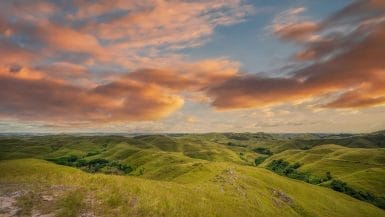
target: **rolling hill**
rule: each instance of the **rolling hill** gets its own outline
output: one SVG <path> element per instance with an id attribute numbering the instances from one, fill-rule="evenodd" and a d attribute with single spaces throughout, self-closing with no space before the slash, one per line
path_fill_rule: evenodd
<path id="1" fill-rule="evenodd" d="M 298 171 L 323 178 L 328 171 L 334 179 L 340 180 L 361 191 L 369 192 L 378 197 L 384 197 L 384 157 L 385 150 L 376 145 L 357 148 L 350 147 L 350 143 L 343 143 L 347 146 L 320 144 L 323 138 L 327 143 L 330 139 L 345 140 L 353 140 L 357 138 L 370 137 L 373 144 L 380 144 L 371 135 L 275 134 L 253 133 L 212 133 L 200 134 L 136 135 L 132 136 L 112 135 L 65 135 L 23 136 L 6 135 L 0 136 L 0 199 L 7 207 L 0 207 L 0 213 L 8 214 L 15 212 L 22 216 L 38 215 L 71 216 L 385 216 L 384 210 L 370 203 L 330 189 L 331 179 L 315 185 L 274 173 L 265 167 L 275 160 L 284 160 L 291 164 L 300 163 Z M 310 141 L 311 147 L 297 143 L 300 141 Z M 260 165 L 256 166 L 256 159 L 262 159 Z"/>
<path id="2" fill-rule="evenodd" d="M 277 154 L 266 160 L 261 166 L 265 166 L 272 162 L 273 160 L 282 159 L 291 163 L 297 163 L 301 164 L 300 171 L 311 173 L 319 177 L 325 178 L 327 172 L 330 172 L 333 177 L 342 181 L 360 190 L 370 192 L 375 195 L 385 197 L 385 148 L 370 149 L 360 148 L 351 148 L 335 145 L 320 145 L 308 150 L 287 150 Z"/>
<path id="3" fill-rule="evenodd" d="M 89 174 L 73 168 L 57 165 L 41 160 L 24 159 L 3 161 L 0 164 L 0 171 L 3 175 L 0 179 L 2 193 L 12 199 L 12 195 L 22 194 L 21 198 L 15 198 L 23 213 L 54 213 L 60 216 L 78 216 L 82 214 L 101 216 L 243 216 L 383 216 L 385 211 L 366 203 L 329 189 L 300 182 L 279 176 L 264 169 L 225 163 L 209 163 L 197 166 L 197 169 L 176 177 L 169 181 L 159 181 L 129 176 L 121 176 L 97 174 Z"/>

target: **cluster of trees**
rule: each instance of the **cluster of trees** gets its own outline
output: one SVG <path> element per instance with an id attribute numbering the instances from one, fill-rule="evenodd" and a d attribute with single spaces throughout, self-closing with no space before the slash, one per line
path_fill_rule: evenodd
<path id="1" fill-rule="evenodd" d="M 377 197 L 370 193 L 357 190 L 349 186 L 345 182 L 338 180 L 334 180 L 334 178 L 330 184 L 330 188 L 334 189 L 333 190 L 347 194 L 357 199 L 371 203 L 380 208 L 385 209 L 385 198 L 383 197 Z"/>
<path id="2" fill-rule="evenodd" d="M 121 164 L 115 161 L 109 161 L 105 159 L 99 158 L 88 161 L 83 158 L 73 155 L 70 156 L 62 157 L 54 159 L 47 159 L 50 161 L 54 162 L 58 164 L 63 165 L 80 168 L 81 169 L 88 172 L 92 173 L 101 172 L 112 174 L 128 174 L 134 170 L 131 166 L 125 164 Z"/>
<path id="3" fill-rule="evenodd" d="M 264 157 L 260 156 L 261 157 L 257 157 L 255 160 L 255 165 L 257 166 L 265 161 L 268 157 Z"/>
<path id="4" fill-rule="evenodd" d="M 291 178 L 305 181 L 305 182 L 313 184 L 319 184 L 323 182 L 331 179 L 331 174 L 329 173 L 326 174 L 326 179 L 325 179 L 318 177 L 306 172 L 302 172 L 297 169 L 302 165 L 298 163 L 291 164 L 281 159 L 278 160 L 274 160 L 267 165 L 267 168 L 272 171 L 278 174 Z"/>
<path id="5" fill-rule="evenodd" d="M 260 154 L 266 155 L 268 156 L 261 156 L 257 157 L 254 161 L 256 166 L 257 166 L 266 160 L 269 156 L 273 155 L 273 154 L 269 149 L 261 147 L 255 147 L 257 148 L 253 148 L 252 151 L 253 151 Z"/>
<path id="6" fill-rule="evenodd" d="M 270 155 L 274 155 L 273 154 L 269 149 L 261 147 L 256 147 L 258 148 L 253 148 L 252 150 L 257 153 L 272 156 Z"/>

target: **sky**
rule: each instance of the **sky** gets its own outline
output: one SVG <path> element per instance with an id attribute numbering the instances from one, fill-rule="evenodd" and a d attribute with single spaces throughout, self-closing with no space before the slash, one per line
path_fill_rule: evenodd
<path id="1" fill-rule="evenodd" d="M 274 132 L 278 133 L 311 132 L 338 133 L 343 132 L 371 132 L 385 129 L 385 1 L 381 0 L 205 0 L 91 0 L 2 0 L 0 4 L 0 132 L 65 133 L 97 132 L 112 133 L 164 133 L 247 132 Z"/>

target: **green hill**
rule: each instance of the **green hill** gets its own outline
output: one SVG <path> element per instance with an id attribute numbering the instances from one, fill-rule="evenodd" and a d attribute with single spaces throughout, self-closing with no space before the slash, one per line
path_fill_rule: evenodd
<path id="1" fill-rule="evenodd" d="M 325 188 L 307 184 L 279 176 L 264 169 L 227 163 L 211 163 L 200 166 L 195 170 L 177 177 L 172 181 L 158 181 L 128 176 L 120 176 L 85 173 L 76 169 L 57 165 L 40 160 L 25 159 L 0 162 L 0 172 L 5 175 L 0 176 L 1 190 L 8 196 L 17 191 L 24 196 L 16 200 L 23 212 L 55 213 L 60 216 L 65 216 L 69 213 L 75 216 L 82 214 L 93 214 L 99 216 L 259 216 L 383 216 L 385 211 L 337 192 Z"/>
<path id="2" fill-rule="evenodd" d="M 378 196 L 385 197 L 385 149 L 383 148 L 372 149 L 358 148 L 351 148 L 335 145 L 321 145 L 308 150 L 287 150 L 273 156 L 264 162 L 261 166 L 266 166 L 274 160 L 281 159 L 291 163 L 300 163 L 299 171 L 308 172 L 319 177 L 326 178 L 326 173 L 330 172 L 333 178 L 346 182 L 348 185 L 360 190 L 371 193 Z"/>
<path id="3" fill-rule="evenodd" d="M 330 172 L 333 179 L 346 182 L 349 187 L 380 197 L 384 197 L 385 163 L 385 149 L 374 146 L 363 148 L 350 148 L 346 146 L 313 144 L 310 148 L 297 141 L 328 141 L 332 139 L 343 140 L 373 135 L 274 134 L 254 133 L 212 133 L 210 134 L 181 134 L 126 136 L 84 136 L 62 135 L 36 136 L 0 136 L 0 200 L 5 200 L 4 204 L 8 204 L 8 208 L 0 208 L 0 214 L 13 211 L 26 216 L 34 214 L 53 214 L 57 216 L 225 216 L 385 216 L 385 211 L 371 204 L 378 204 L 334 191 L 326 186 L 332 185 L 332 180 L 326 178 L 326 172 Z M 265 168 L 273 162 L 280 159 L 290 164 L 299 163 L 298 174 L 305 173 L 324 180 L 316 185 L 279 175 Z"/>

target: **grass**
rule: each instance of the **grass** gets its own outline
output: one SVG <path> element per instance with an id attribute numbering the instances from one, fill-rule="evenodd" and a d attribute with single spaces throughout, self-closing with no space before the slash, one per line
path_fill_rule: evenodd
<path id="1" fill-rule="evenodd" d="M 56 216 L 59 217 L 78 217 L 82 209 L 85 206 L 83 201 L 84 199 L 84 195 L 82 191 L 76 190 L 77 191 L 73 191 L 69 192 L 61 198 L 60 199 L 57 203 L 57 211 L 58 209 Z"/>
<path id="2" fill-rule="evenodd" d="M 59 213 L 78 214 L 84 206 L 85 197 L 90 195 L 97 201 L 94 205 L 88 204 L 100 216 L 120 216 L 126 213 L 138 216 L 299 216 L 306 212 L 312 216 L 383 216 L 385 212 L 373 206 L 329 189 L 307 184 L 276 175 L 265 169 L 222 162 L 205 163 L 201 168 L 182 175 L 173 181 L 159 181 L 133 177 L 85 173 L 77 169 L 53 164 L 42 160 L 22 159 L 22 160 L 0 161 L 0 173 L 5 175 L 0 178 L 0 184 L 11 183 L 22 185 L 26 183 L 33 184 L 41 189 L 45 186 L 66 186 L 70 189 L 79 189 L 62 196 L 58 203 L 60 208 Z M 272 192 L 278 191 L 291 198 L 293 202 L 286 202 Z M 316 194 L 318 200 L 313 200 Z"/>
<path id="3" fill-rule="evenodd" d="M 266 168 L 280 175 L 295 179 L 301 180 L 315 185 L 320 185 L 329 187 L 334 190 L 340 192 L 344 193 L 357 199 L 368 202 L 380 208 L 385 209 L 385 197 L 379 197 L 374 195 L 370 192 L 366 191 L 358 190 L 344 182 L 340 180 L 336 179 L 332 177 L 330 172 L 325 173 L 326 178 L 321 178 L 314 175 L 308 172 L 303 172 L 298 170 L 301 166 L 301 164 L 297 162 L 292 164 L 281 159 L 277 160 L 272 160 L 266 167 Z"/>
<path id="4" fill-rule="evenodd" d="M 385 184 L 384 180 L 385 174 L 385 166 L 384 162 L 385 158 L 385 149 L 381 148 L 372 149 L 356 148 L 351 148 L 335 145 L 321 145 L 308 150 L 288 150 L 275 155 L 265 161 L 261 166 L 266 166 L 274 160 L 282 159 L 291 163 L 299 163 L 302 165 L 299 169 L 300 171 L 309 173 L 324 179 L 326 178 L 325 173 L 330 172 L 333 177 L 344 182 L 358 190 L 371 193 L 372 194 L 381 197 L 385 197 Z"/>
<path id="5" fill-rule="evenodd" d="M 15 186 L 13 191 L 33 192 L 33 195 L 24 194 L 17 199 L 17 205 L 28 216 L 30 212 L 38 210 L 44 213 L 53 213 L 59 216 L 77 216 L 91 212 L 96 216 L 255 216 L 385 216 L 385 211 L 365 202 L 327 188 L 280 176 L 264 168 L 274 160 L 283 159 L 291 164 L 300 163 L 297 174 L 310 174 L 323 179 L 329 170 L 333 178 L 346 182 L 348 186 L 379 196 L 384 195 L 385 159 L 385 148 L 378 148 L 383 144 L 375 139 L 381 139 L 382 134 L 354 135 L 326 135 L 316 134 L 212 133 L 203 134 L 148 135 L 132 137 L 116 136 L 75 136 L 65 135 L 30 137 L 0 137 L 0 186 Z M 84 163 L 90 163 L 103 159 L 107 163 L 91 174 L 76 168 L 55 164 L 44 159 L 73 159 L 79 159 Z M 41 195 L 49 195 L 53 197 L 53 201 L 42 203 Z M 126 164 L 133 170 L 128 173 L 118 172 Z M 322 141 L 335 141 L 339 145 L 318 145 Z M 104 173 L 116 173 L 121 175 L 101 174 Z"/>

